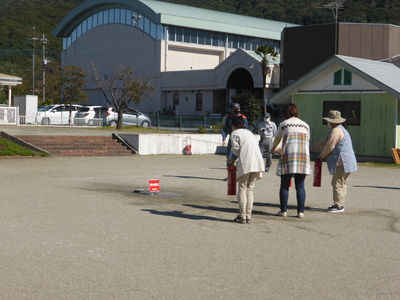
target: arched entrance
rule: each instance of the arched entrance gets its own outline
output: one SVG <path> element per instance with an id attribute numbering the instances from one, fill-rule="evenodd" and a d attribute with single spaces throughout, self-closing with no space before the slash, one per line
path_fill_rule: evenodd
<path id="1" fill-rule="evenodd" d="M 230 109 L 229 105 L 232 101 L 232 97 L 245 92 L 250 92 L 257 95 L 257 89 L 254 89 L 254 82 L 252 77 L 250 73 L 247 69 L 243 68 L 237 68 L 230 74 L 226 83 L 226 89 L 214 91 L 214 111 L 223 114 L 227 113 Z"/>
<path id="2" fill-rule="evenodd" d="M 232 101 L 232 97 L 244 93 L 252 93 L 257 99 L 259 96 L 258 89 L 254 89 L 254 82 L 252 77 L 250 73 L 247 69 L 243 68 L 238 68 L 231 73 L 228 79 L 227 84 L 227 104 Z"/>
<path id="3" fill-rule="evenodd" d="M 229 77 L 227 84 L 227 88 L 230 89 L 234 89 L 238 91 L 249 91 L 254 89 L 254 83 L 251 75 L 246 69 L 242 68 L 237 68 L 239 69 L 234 70 Z"/>

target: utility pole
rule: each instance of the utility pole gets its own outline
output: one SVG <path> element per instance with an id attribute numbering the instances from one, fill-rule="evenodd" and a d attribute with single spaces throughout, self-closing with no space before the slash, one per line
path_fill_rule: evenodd
<path id="1" fill-rule="evenodd" d="M 45 103 L 45 86 L 46 80 L 45 70 L 46 66 L 49 61 L 46 59 L 45 55 L 46 50 L 45 45 L 50 42 L 49 41 L 47 38 L 46 40 L 43 32 L 43 36 L 41 40 L 43 48 L 42 51 L 42 81 L 42 101 L 44 105 Z"/>
<path id="2" fill-rule="evenodd" d="M 338 54 L 338 10 L 340 9 L 344 9 L 344 7 L 343 2 L 346 0 L 339 0 L 335 1 L 325 5 L 322 5 L 322 8 L 329 9 L 331 9 L 335 22 L 335 54 Z"/>
<path id="3" fill-rule="evenodd" d="M 36 45 L 36 41 L 41 39 L 36 37 L 35 28 L 34 26 L 33 29 L 33 36 L 31 40 L 33 41 L 33 46 L 32 63 L 32 95 L 35 95 L 35 61 Z"/>

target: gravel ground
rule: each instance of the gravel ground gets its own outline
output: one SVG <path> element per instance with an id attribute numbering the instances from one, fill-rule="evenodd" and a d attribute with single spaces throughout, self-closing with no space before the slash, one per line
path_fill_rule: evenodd
<path id="1" fill-rule="evenodd" d="M 244 225 L 231 222 L 238 212 L 236 197 L 226 195 L 227 183 L 221 180 L 226 176 L 224 156 L 212 155 L 157 155 L 159 156 L 96 157 L 0 158 L 1 171 L 0 182 L 0 299 L 248 299 L 398 299 L 400 292 L 400 196 L 399 169 L 366 167 L 362 165 L 350 178 L 345 212 L 341 214 L 329 214 L 324 211 L 331 203 L 330 177 L 324 163 L 322 187 L 312 187 L 312 176 L 306 179 L 307 200 L 304 219 L 296 219 L 295 192 L 291 191 L 287 218 L 277 218 L 279 179 L 273 172 L 263 174 L 264 178 L 256 183 L 253 223 Z M 148 179 L 160 179 L 161 191 L 158 195 L 132 192 L 147 188 Z M 277 166 L 274 159 L 272 170 Z"/>

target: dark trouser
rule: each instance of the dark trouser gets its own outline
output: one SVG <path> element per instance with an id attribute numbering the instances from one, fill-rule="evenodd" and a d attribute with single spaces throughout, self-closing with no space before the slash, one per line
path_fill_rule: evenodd
<path id="1" fill-rule="evenodd" d="M 289 194 L 290 181 L 293 175 L 295 180 L 296 196 L 298 205 L 297 210 L 298 213 L 304 213 L 304 208 L 306 196 L 304 185 L 306 174 L 287 174 L 281 175 L 280 196 L 280 206 L 281 212 L 287 212 L 287 206 Z"/>
<path id="2" fill-rule="evenodd" d="M 266 158 L 265 165 L 265 170 L 268 171 L 272 163 L 272 155 L 270 151 L 272 147 L 273 143 L 273 139 L 263 139 L 259 141 L 259 145 L 260 151 L 263 157 Z"/>

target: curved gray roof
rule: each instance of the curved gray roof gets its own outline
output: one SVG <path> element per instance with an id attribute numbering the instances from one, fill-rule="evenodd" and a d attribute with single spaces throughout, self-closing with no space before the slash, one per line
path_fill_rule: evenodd
<path id="1" fill-rule="evenodd" d="M 77 7 L 68 14 L 57 27 L 54 31 L 54 35 L 60 37 L 66 37 L 84 20 L 95 13 L 104 10 L 114 8 L 120 8 L 129 9 L 138 13 L 149 19 L 156 24 L 171 25 L 213 31 L 256 37 L 267 39 L 280 40 L 282 30 L 286 27 L 299 25 L 294 24 L 263 19 L 199 8 L 152 0 L 88 0 Z"/>

